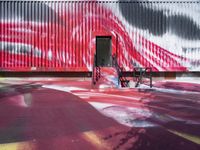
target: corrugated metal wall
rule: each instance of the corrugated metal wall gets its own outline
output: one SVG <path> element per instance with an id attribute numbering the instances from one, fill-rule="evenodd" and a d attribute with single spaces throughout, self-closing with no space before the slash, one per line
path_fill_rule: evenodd
<path id="1" fill-rule="evenodd" d="M 120 64 L 126 71 L 130 71 L 134 66 L 152 67 L 156 71 L 197 71 L 200 67 L 200 4 L 198 1 L 123 1 L 121 0 L 117 1 L 0 1 L 0 70 L 9 70 L 20 71 L 24 70 L 62 71 L 92 71 L 93 59 L 95 51 L 95 36 L 104 35 L 112 36 L 112 47 L 113 53 L 117 53 L 118 60 Z"/>

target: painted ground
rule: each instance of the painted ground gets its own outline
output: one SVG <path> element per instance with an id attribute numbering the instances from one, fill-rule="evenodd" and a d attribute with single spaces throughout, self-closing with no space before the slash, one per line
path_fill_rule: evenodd
<path id="1" fill-rule="evenodd" d="M 0 78 L 0 150 L 54 150 L 75 149 L 92 150 L 96 149 L 131 150 L 200 150 L 200 84 L 198 80 L 192 82 L 184 80 L 176 81 L 160 81 L 154 82 L 152 90 L 143 84 L 140 88 L 92 88 L 90 80 L 86 79 L 41 78 L 26 78 L 22 79 L 14 78 Z"/>

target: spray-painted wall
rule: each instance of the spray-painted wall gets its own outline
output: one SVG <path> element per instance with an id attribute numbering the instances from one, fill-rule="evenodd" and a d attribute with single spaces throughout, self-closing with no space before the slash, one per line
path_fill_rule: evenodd
<path id="1" fill-rule="evenodd" d="M 0 1 L 0 70 L 27 71 L 35 70 L 42 71 L 91 71 L 95 52 L 95 36 L 105 35 L 112 36 L 112 52 L 117 54 L 118 62 L 126 71 L 130 71 L 134 66 L 151 67 L 156 71 L 199 71 L 200 65 L 200 1 L 193 1 L 189 0 L 185 1 L 170 0 L 166 1 L 144 1 L 138 0 L 100 1 L 95 0 L 91 1 Z"/>

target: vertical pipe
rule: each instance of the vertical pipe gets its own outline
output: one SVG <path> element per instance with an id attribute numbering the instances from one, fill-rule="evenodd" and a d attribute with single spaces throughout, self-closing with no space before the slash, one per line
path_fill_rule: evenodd
<path id="1" fill-rule="evenodd" d="M 30 3 L 31 4 L 30 2 L 27 2 L 27 11 L 28 23 L 28 27 L 30 31 L 31 31 L 30 36 L 27 40 L 28 40 L 28 44 L 31 45 L 32 31 L 30 21 L 31 21 L 30 17 L 31 18 L 30 14 L 31 15 L 30 11 L 31 11 Z M 32 47 L 31 49 L 32 46 L 30 46 L 29 52 L 27 54 L 27 60 L 26 64 L 27 62 L 27 67 L 30 68 L 31 67 L 30 63 L 31 65 L 31 51 Z"/>
<path id="2" fill-rule="evenodd" d="M 83 68 L 83 60 L 82 62 L 83 56 L 83 51 L 84 53 L 83 48 L 83 35 L 84 37 L 83 33 L 84 35 L 83 30 L 83 23 L 84 25 L 83 18 L 83 14 L 84 16 L 83 11 L 83 1 L 80 5 L 79 16 L 80 14 L 80 25 L 81 23 L 80 32 L 80 40 L 79 38 L 80 42 L 79 40 L 80 48 L 80 58 L 79 59 L 80 63 L 80 67 Z"/>
<path id="3" fill-rule="evenodd" d="M 87 40 L 86 38 L 87 43 L 87 47 L 88 55 L 86 55 L 86 65 L 87 63 L 90 67 L 91 62 L 90 64 L 90 58 L 91 52 L 90 45 L 89 41 L 90 43 L 90 20 L 91 16 L 89 15 L 90 13 L 90 4 L 94 2 L 92 2 L 88 1 L 87 4 L 87 10 L 88 14 L 87 19 L 87 29 L 86 27 L 87 31 L 86 29 L 87 36 Z"/>
<path id="4" fill-rule="evenodd" d="M 69 67 L 67 66 L 69 61 L 69 57 L 66 56 L 69 56 L 68 46 L 68 42 L 69 40 L 67 35 L 68 35 L 69 21 L 68 16 L 69 12 L 68 14 L 68 8 L 67 10 L 68 6 L 68 3 L 66 2 L 64 2 L 64 8 L 65 20 L 64 18 L 65 26 L 65 36 L 64 34 L 65 38 L 65 43 L 64 41 L 65 49 L 65 61 L 64 66 L 65 68 Z"/>
<path id="5" fill-rule="evenodd" d="M 87 67 L 88 61 L 89 52 L 88 45 L 88 17 L 89 19 L 88 15 L 89 11 L 88 13 L 88 3 L 86 0 L 85 5 L 85 9 L 86 13 L 85 18 L 85 54 L 84 58 L 85 56 L 85 60 L 84 60 Z"/>
<path id="6" fill-rule="evenodd" d="M 43 59 L 44 47 L 44 43 L 43 45 L 44 41 L 45 25 L 43 15 L 44 15 L 43 11 L 43 7 L 44 3 L 42 0 L 40 3 L 40 9 L 39 14 L 40 14 L 39 18 L 41 19 L 39 19 L 40 25 L 40 45 L 39 49 L 40 51 L 39 56 L 40 64 L 39 68 L 42 69 Z"/>
<path id="7" fill-rule="evenodd" d="M 74 62 L 73 60 L 74 64 L 73 62 L 74 66 L 72 67 L 76 68 L 76 63 L 77 51 L 76 46 L 77 48 L 76 43 L 76 30 L 77 24 L 76 23 L 77 19 L 76 10 L 76 1 L 74 1 L 73 6 L 74 10 L 74 14 L 73 21 L 74 21 L 73 24 L 73 56 Z"/>
<path id="8" fill-rule="evenodd" d="M 70 12 L 69 9 L 70 11 L 70 3 L 69 2 L 65 2 L 66 4 L 65 8 L 66 12 L 66 19 L 67 29 L 66 34 L 67 44 L 66 42 L 67 48 L 66 46 L 67 52 L 67 56 L 68 56 L 66 60 L 67 67 L 68 67 L 71 61 L 70 56 L 69 40 L 69 36 L 70 24 L 70 15 L 69 17 Z"/>
<path id="9" fill-rule="evenodd" d="M 78 56 L 76 62 L 77 65 L 76 66 L 77 69 L 80 68 L 81 63 L 80 63 L 79 59 L 80 61 L 80 34 L 81 30 L 80 27 L 81 29 L 80 19 L 80 15 L 79 14 L 81 13 L 79 13 L 81 2 L 77 2 L 77 6 L 76 4 L 77 8 L 77 25 L 78 27 L 76 39 L 77 47 L 77 54 Z"/>
<path id="10" fill-rule="evenodd" d="M 37 44 L 39 44 L 38 49 L 41 51 L 37 53 L 39 54 L 37 55 L 38 57 L 38 61 L 39 59 L 38 63 L 38 67 L 41 68 L 41 55 L 42 51 L 41 53 L 42 43 L 42 36 L 41 38 L 42 34 L 42 27 L 43 25 L 41 15 L 41 11 L 42 13 L 41 8 L 41 4 L 42 2 L 41 1 L 37 3 L 39 4 L 38 8 L 38 25 L 39 23 L 38 31 L 39 29 L 38 34 L 38 39 L 39 43 Z"/>
<path id="11" fill-rule="evenodd" d="M 60 30 L 61 29 L 59 28 L 63 26 L 60 26 L 60 21 L 59 17 L 60 19 L 60 4 L 59 6 L 60 2 L 58 1 L 56 1 L 57 7 L 56 6 L 57 11 L 55 12 L 57 12 L 56 16 L 57 16 L 56 26 L 57 26 L 56 30 L 57 38 L 56 37 L 57 41 L 56 43 L 57 45 L 57 50 L 56 48 L 57 52 L 57 66 L 59 70 L 60 64 L 60 51 L 61 53 L 60 44 L 60 32 L 59 34 Z"/>
<path id="12" fill-rule="evenodd" d="M 51 66 L 52 56 L 52 52 L 51 41 L 52 43 L 51 38 L 51 30 L 52 20 L 51 16 L 52 18 L 50 10 L 52 6 L 51 3 L 52 2 L 47 2 L 48 6 L 50 9 L 47 9 L 47 18 L 48 28 L 48 32 L 47 37 L 48 35 L 47 42 L 47 49 L 48 47 L 47 52 L 47 65 L 49 69 L 47 70 L 50 70 Z"/>
<path id="13" fill-rule="evenodd" d="M 2 21 L 0 24 L 0 39 L 1 43 L 0 44 L 0 55 L 1 53 L 0 59 L 0 63 L 1 61 L 0 66 L 2 68 L 4 68 L 3 61 L 4 63 L 4 57 L 3 59 L 4 55 L 4 47 L 3 36 L 4 38 L 3 26 L 4 22 L 3 22 L 5 20 L 2 20 Z M 4 3 L 2 2 L 0 2 L 0 12 L 2 15 L 3 17 L 4 13 L 4 6 L 3 8 Z"/>
<path id="14" fill-rule="evenodd" d="M 11 11 L 11 5 L 10 7 L 11 3 L 12 2 L 8 2 L 8 6 L 7 9 L 8 15 L 7 13 L 8 17 L 8 24 L 6 25 L 8 25 L 7 29 L 7 33 L 8 37 L 7 36 L 8 39 L 6 40 L 12 43 L 13 41 L 12 40 L 12 36 L 10 36 L 12 32 L 11 31 L 12 26 L 11 23 L 11 14 L 10 9 Z M 9 67 L 13 66 L 10 64 L 12 63 L 10 58 L 10 54 L 11 54 L 9 49 L 8 48 L 7 55 L 7 64 L 8 62 L 7 67 L 11 68 Z"/>
<path id="15" fill-rule="evenodd" d="M 84 13 L 83 18 L 83 45 L 84 43 L 83 48 L 83 58 L 82 56 L 83 65 L 84 63 L 86 67 L 85 59 L 87 58 L 84 56 L 88 55 L 86 53 L 86 35 L 87 37 L 86 32 L 86 23 L 87 25 L 86 20 L 87 22 L 86 17 L 86 3 L 84 0 L 83 5 L 83 15 Z"/>
<path id="16" fill-rule="evenodd" d="M 61 40 L 60 35 L 61 37 L 61 31 L 63 27 L 62 23 L 61 22 L 61 18 L 60 20 L 61 16 L 61 11 L 62 13 L 61 8 L 60 6 L 61 2 L 57 2 L 57 6 L 58 4 L 57 9 L 57 30 L 58 38 L 57 36 L 58 42 L 57 40 L 58 45 L 57 48 L 58 62 L 58 66 L 60 69 L 61 65 L 61 60 L 62 62 L 61 54 L 63 51 L 61 47 Z"/>
<path id="17" fill-rule="evenodd" d="M 52 68 L 56 68 L 58 66 L 56 65 L 57 63 L 56 48 L 56 39 L 57 41 L 56 36 L 56 4 L 53 0 L 52 2 L 52 6 L 53 10 L 52 15 L 52 63 L 51 61 L 52 65 Z"/>
<path id="18" fill-rule="evenodd" d="M 14 6 L 15 2 L 11 2 L 11 9 L 10 7 L 11 15 L 10 14 L 11 22 L 11 26 L 15 25 L 14 24 L 14 18 L 16 17 L 13 16 L 14 12 Z M 14 68 L 14 62 L 13 64 L 14 59 L 13 55 L 14 57 L 14 53 L 11 51 L 9 55 L 10 55 L 10 59 L 11 63 L 10 67 Z M 15 35 L 15 31 L 12 31 L 11 29 L 11 34 L 9 35 L 12 35 L 11 39 L 12 37 L 12 42 L 15 43 L 15 37 L 14 39 Z"/>
<path id="19" fill-rule="evenodd" d="M 36 49 L 36 46 L 35 45 L 39 44 L 39 32 L 38 27 L 39 29 L 39 23 L 37 22 L 35 22 L 36 26 L 35 24 L 36 30 L 36 32 L 37 34 L 35 38 L 35 42 L 34 49 Z M 38 18 L 39 12 L 38 14 L 39 10 L 39 2 L 37 1 L 34 9 L 35 13 L 34 11 L 35 15 L 35 16 L 34 20 L 38 20 Z M 36 56 L 34 56 L 36 59 L 35 67 L 38 68 L 38 58 L 37 54 L 38 56 L 37 52 L 34 51 L 34 55 Z"/>
<path id="20" fill-rule="evenodd" d="M 6 25 L 5 29 L 6 28 L 5 32 L 5 37 L 4 35 L 5 38 L 7 42 L 7 38 L 8 38 L 6 35 L 8 35 L 7 30 L 8 32 L 8 26 L 9 20 L 7 14 L 7 9 L 8 5 L 7 7 L 8 2 L 5 2 L 5 8 L 4 6 L 5 10 L 5 16 L 6 20 L 5 18 L 6 22 L 5 20 L 6 24 Z M 5 51 L 6 49 L 5 53 L 4 58 L 5 56 L 5 67 L 7 67 L 7 63 L 8 59 L 7 60 L 7 55 L 8 51 L 7 53 L 8 49 L 8 46 L 6 42 L 5 44 Z"/>
<path id="21" fill-rule="evenodd" d="M 24 43 L 24 33 L 23 32 L 19 32 L 19 33 L 21 37 L 20 42 L 19 40 L 20 44 L 19 42 L 19 48 L 17 52 L 19 56 L 18 65 L 19 68 L 24 67 L 21 65 L 22 64 L 20 63 L 24 61 L 24 57 L 21 52 L 22 46 L 21 42 L 22 43 Z M 24 9 L 23 11 L 24 1 L 22 1 L 20 6 L 20 10 L 18 11 L 20 11 L 20 15 L 22 18 L 20 20 L 19 25 L 20 23 L 19 29 L 23 29 L 23 25 L 25 21 L 24 18 L 23 14 L 24 12 L 23 13 Z"/>
<path id="22" fill-rule="evenodd" d="M 65 18 L 64 11 L 64 2 L 60 2 L 61 13 L 60 14 L 60 18 L 62 18 L 62 22 L 61 20 L 62 23 L 61 28 L 62 26 L 60 33 L 61 31 L 60 39 L 60 43 L 62 51 L 60 54 L 61 56 L 60 67 L 62 68 L 65 66 L 63 65 L 65 61 L 65 48 L 64 44 L 65 46 L 64 42 L 65 40 L 64 33 L 65 35 L 65 30 L 66 26 L 64 16 Z"/>
<path id="23" fill-rule="evenodd" d="M 28 13 L 28 2 L 25 2 L 24 9 L 25 12 L 24 15 L 27 20 L 26 19 L 25 27 L 28 31 L 27 33 L 25 32 L 24 31 L 25 37 L 25 43 L 28 45 L 29 45 L 29 42 L 28 43 L 29 37 L 29 32 L 28 34 L 29 31 L 29 26 L 28 25 L 29 21 L 28 16 L 29 18 Z M 27 64 L 28 60 L 28 56 L 29 54 L 28 53 L 29 49 L 27 50 L 25 51 L 26 50 L 22 50 L 25 52 L 23 52 L 25 56 L 25 61 L 23 63 L 25 68 L 26 67 L 27 69 L 28 65 Z M 27 47 L 30 48 L 29 46 Z"/>
<path id="24" fill-rule="evenodd" d="M 29 63 L 31 68 L 34 67 L 34 61 L 33 56 L 34 58 L 33 53 L 33 48 L 34 38 L 35 34 L 33 35 L 32 35 L 30 40 L 31 40 L 30 44 L 31 42 L 31 49 L 30 58 L 30 62 Z M 33 15 L 32 10 L 33 12 L 33 2 L 30 2 L 30 21 L 34 20 L 33 19 Z M 35 33 L 34 26 L 32 22 L 30 23 L 31 27 L 31 31 Z"/>
<path id="25" fill-rule="evenodd" d="M 71 67 L 74 67 L 74 44 L 73 35 L 70 36 L 70 40 L 71 48 L 70 46 L 71 50 L 71 60 L 72 62 Z M 71 33 L 74 33 L 72 32 L 71 31 L 73 31 L 74 25 L 73 21 L 74 23 L 74 18 L 73 20 L 74 16 L 74 8 L 73 7 L 74 5 L 72 0 L 71 5 L 71 14 L 70 18 L 71 22 L 71 30 L 70 31 Z"/>
<path id="26" fill-rule="evenodd" d="M 44 11 L 44 15 L 45 21 L 44 19 L 45 27 L 45 35 L 44 46 L 45 44 L 44 48 L 45 52 L 44 50 L 43 60 L 44 62 L 43 63 L 43 67 L 45 67 L 45 70 L 48 70 L 48 55 L 47 57 L 49 46 L 48 48 L 49 33 L 49 19 L 48 21 L 49 16 L 47 15 L 49 15 L 47 11 L 48 9 L 47 10 L 48 3 L 46 2 L 44 2 L 44 8 L 43 13 Z"/>

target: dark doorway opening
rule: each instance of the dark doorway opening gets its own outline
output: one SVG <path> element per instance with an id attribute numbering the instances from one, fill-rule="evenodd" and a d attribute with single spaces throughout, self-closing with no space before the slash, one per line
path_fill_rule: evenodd
<path id="1" fill-rule="evenodd" d="M 96 39 L 96 62 L 97 66 L 105 67 L 109 67 L 112 66 L 112 58 L 111 56 L 112 52 L 111 48 L 112 50 L 111 45 L 112 47 L 112 41 L 111 36 L 97 36 Z"/>

